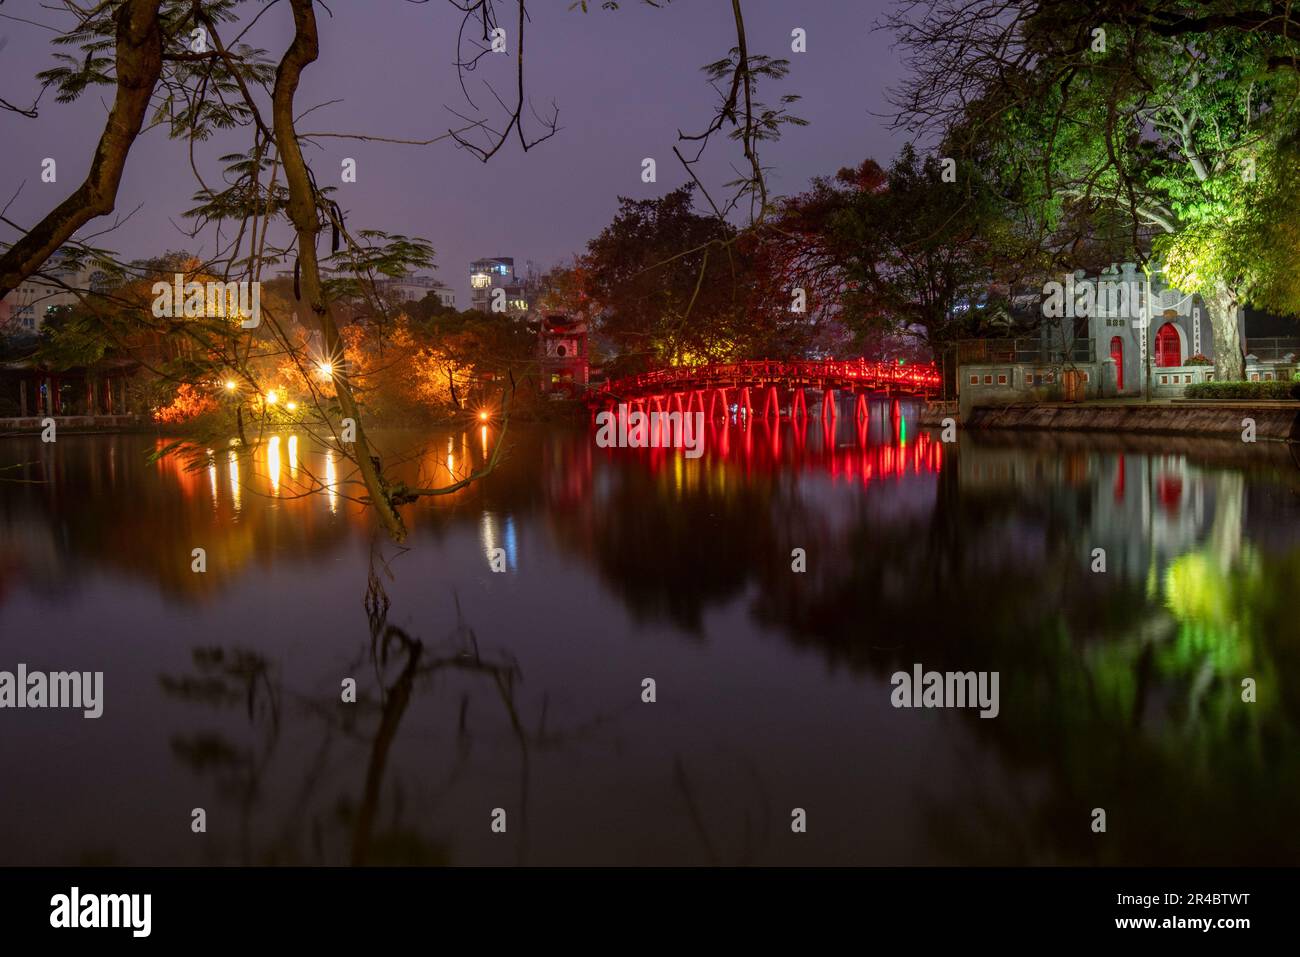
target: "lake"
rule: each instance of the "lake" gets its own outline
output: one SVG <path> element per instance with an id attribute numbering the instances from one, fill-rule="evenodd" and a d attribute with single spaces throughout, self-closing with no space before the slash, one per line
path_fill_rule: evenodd
<path id="1" fill-rule="evenodd" d="M 0 864 L 1293 864 L 1300 852 L 1300 467 L 1288 446 L 1174 438 L 962 433 L 953 444 L 915 425 L 915 408 L 873 403 L 868 420 L 710 428 L 701 459 L 670 450 L 598 449 L 590 427 L 510 424 L 497 470 L 465 490 L 404 508 L 411 534 L 402 548 L 375 534 L 344 462 L 303 435 L 282 435 L 249 455 L 215 448 L 192 469 L 176 458 L 148 459 L 166 440 L 147 434 L 0 438 L 0 495 L 0 670 L 103 672 L 103 716 L 87 720 L 78 709 L 0 709 Z M 440 485 L 481 465 L 501 438 L 498 425 L 380 437 L 386 460 L 409 478 Z M 996 716 L 968 707 L 896 707 L 894 674 L 927 671 L 998 674 Z"/>

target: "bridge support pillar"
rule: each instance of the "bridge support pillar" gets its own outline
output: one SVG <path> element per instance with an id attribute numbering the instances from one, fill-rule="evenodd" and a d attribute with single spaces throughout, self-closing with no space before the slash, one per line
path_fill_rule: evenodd
<path id="1" fill-rule="evenodd" d="M 715 404 L 721 404 L 721 414 L 724 421 L 729 421 L 729 406 L 727 400 L 727 390 L 721 387 L 711 392 L 710 398 L 708 418 L 713 421 L 716 417 L 715 408 Z"/>
<path id="2" fill-rule="evenodd" d="M 822 417 L 823 421 L 835 421 L 837 414 L 835 403 L 836 395 L 834 389 L 827 389 L 823 391 L 822 412 Z"/>
<path id="3" fill-rule="evenodd" d="M 761 399 L 763 417 L 781 416 L 780 396 L 783 389 L 790 394 L 790 414 L 795 418 L 808 415 L 806 387 L 815 387 L 829 395 L 847 389 L 856 401 L 855 416 L 868 417 L 868 395 L 882 392 L 891 400 L 900 396 L 933 396 L 941 393 L 943 379 L 938 368 L 903 368 L 886 363 L 867 363 L 860 359 L 853 361 L 788 361 L 760 360 L 720 366 L 660 370 L 610 383 L 587 399 L 589 407 L 600 409 L 610 396 L 631 396 L 625 400 L 630 408 L 683 413 L 699 411 L 711 418 L 719 414 L 713 405 L 720 401 L 724 417 L 731 418 L 727 392 L 736 390 L 738 410 L 743 409 L 747 420 L 758 411 L 755 405 L 759 391 L 767 392 Z M 46 406 L 57 409 L 57 381 L 50 377 Z M 834 417 L 833 396 L 831 410 L 823 409 L 824 417 Z"/>

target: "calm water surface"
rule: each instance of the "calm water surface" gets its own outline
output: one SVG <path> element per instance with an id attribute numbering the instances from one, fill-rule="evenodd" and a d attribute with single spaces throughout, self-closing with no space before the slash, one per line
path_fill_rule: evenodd
<path id="1" fill-rule="evenodd" d="M 0 710 L 0 863 L 740 864 L 1293 863 L 1300 857 L 1300 469 L 1286 447 L 1163 439 L 1140 442 L 1073 436 L 966 436 L 948 446 L 876 405 L 868 426 L 714 430 L 699 461 L 664 451 L 601 450 L 583 428 L 511 426 L 499 470 L 464 492 L 410 508 L 407 548 L 385 544 L 350 498 L 345 465 L 290 435 L 242 459 L 221 448 L 199 469 L 147 456 L 163 443 L 151 436 L 64 436 L 53 446 L 31 438 L 0 438 L 0 496 L 0 669 L 104 671 L 104 717 L 91 721 L 72 711 Z M 928 669 L 999 671 L 1000 713 L 892 708 L 890 674 L 919 662 Z M 476 426 L 464 432 L 385 435 L 386 454 L 412 478 L 441 483 L 482 463 L 499 434 Z M 807 834 L 791 833 L 791 809 L 807 811 Z M 208 833 L 191 833 L 192 809 L 206 809 Z M 1107 833 L 1092 833 L 1092 809 L 1106 809 Z M 207 550 L 207 573 L 190 571 L 195 547 Z M 356 680 L 358 703 L 340 702 L 344 679 Z M 506 811 L 507 833 L 491 832 L 492 809 Z M 1241 702 L 1241 680 L 1257 682 L 1257 702 Z M 806 550 L 807 572 L 791 572 L 794 548 Z M 640 700 L 645 677 L 656 680 L 657 702 Z M 1096 548 L 1106 549 L 1106 573 L 1090 570 Z"/>

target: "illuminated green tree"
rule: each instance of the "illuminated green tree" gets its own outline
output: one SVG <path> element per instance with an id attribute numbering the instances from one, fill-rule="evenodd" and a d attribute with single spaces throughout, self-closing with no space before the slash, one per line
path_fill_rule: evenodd
<path id="1" fill-rule="evenodd" d="M 1250 302 L 1277 306 L 1286 285 L 1262 244 L 1285 230 L 1277 203 L 1261 203 L 1281 174 L 1277 156 L 1297 126 L 1297 43 L 1295 30 L 1263 28 L 1250 3 L 1187 4 L 1141 3 L 1082 5 L 1043 0 L 1016 3 L 986 0 L 972 5 L 942 2 L 911 5 L 894 20 L 916 75 L 897 95 L 899 123 L 945 136 L 955 155 L 994 167 L 1008 189 L 1050 221 L 1071 206 L 1122 209 L 1132 224 L 1125 251 L 1143 260 L 1151 254 L 1168 257 L 1168 276 L 1180 289 L 1201 294 L 1211 321 L 1219 378 L 1242 378 L 1240 307 Z"/>

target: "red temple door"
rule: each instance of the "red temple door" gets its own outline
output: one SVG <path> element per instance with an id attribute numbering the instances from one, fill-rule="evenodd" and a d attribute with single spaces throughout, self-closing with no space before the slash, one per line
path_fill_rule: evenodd
<path id="1" fill-rule="evenodd" d="M 1156 366 L 1161 367 L 1175 367 L 1182 365 L 1180 339 L 1177 331 L 1171 323 L 1165 323 L 1158 331 L 1156 339 Z"/>
<path id="2" fill-rule="evenodd" d="M 1111 338 L 1110 347 L 1110 358 L 1116 363 L 1116 373 L 1117 391 L 1122 392 L 1124 388 L 1124 376 L 1123 343 L 1120 337 L 1116 336 Z"/>

